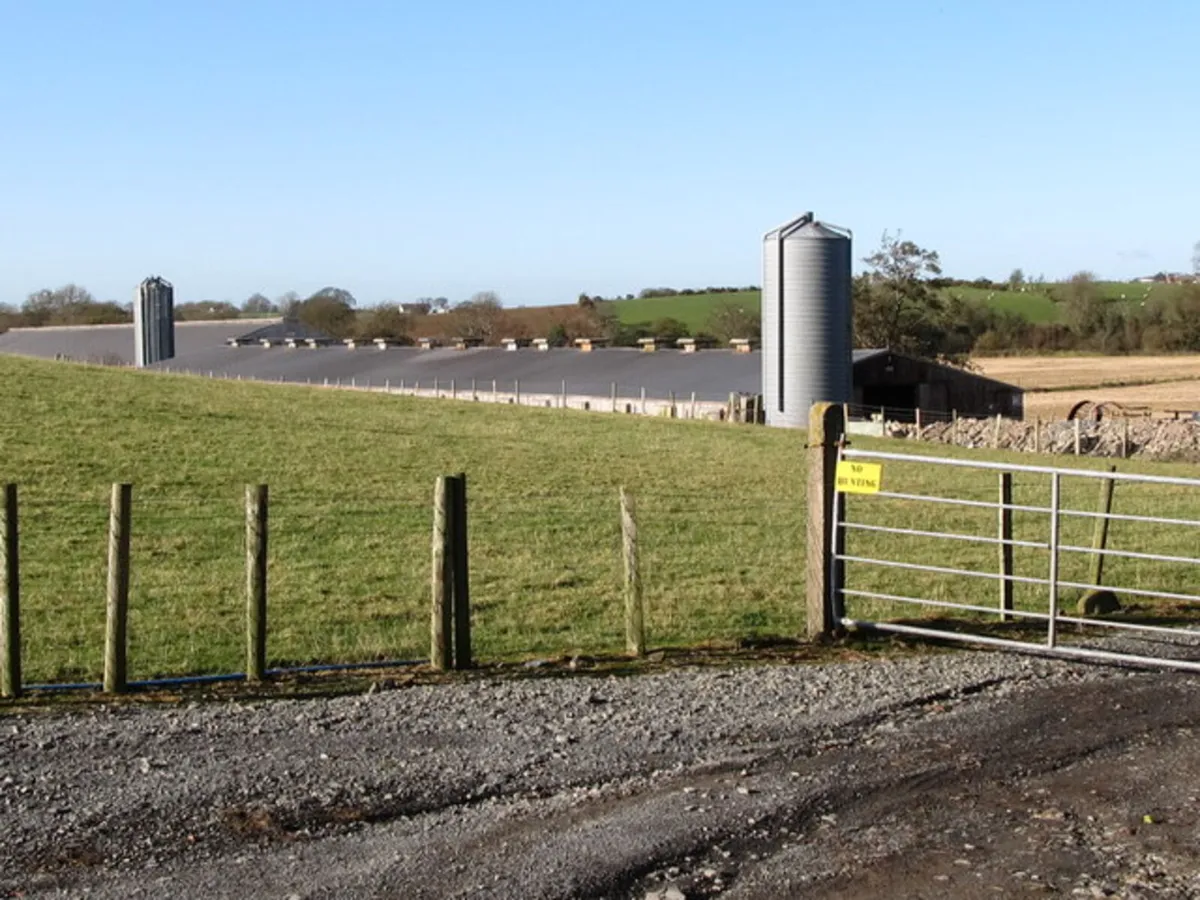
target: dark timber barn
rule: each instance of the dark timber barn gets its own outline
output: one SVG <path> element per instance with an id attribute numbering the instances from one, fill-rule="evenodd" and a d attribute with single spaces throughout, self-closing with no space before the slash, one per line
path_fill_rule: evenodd
<path id="1" fill-rule="evenodd" d="M 884 407 L 890 420 L 910 418 L 914 409 L 973 417 L 1001 415 L 1021 419 L 1023 412 L 1023 391 L 1019 387 L 987 378 L 965 369 L 904 355 L 885 349 L 854 350 L 853 357 L 853 390 L 855 411 L 865 412 Z"/>

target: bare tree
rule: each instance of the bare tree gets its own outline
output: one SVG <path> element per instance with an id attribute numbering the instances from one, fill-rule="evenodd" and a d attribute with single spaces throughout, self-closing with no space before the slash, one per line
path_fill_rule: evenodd
<path id="1" fill-rule="evenodd" d="M 1192 265 L 1194 274 L 1200 276 L 1200 241 L 1197 241 L 1193 248 Z"/>
<path id="2" fill-rule="evenodd" d="M 85 288 L 72 283 L 56 289 L 43 289 L 30 294 L 21 308 L 22 316 L 26 324 L 35 326 L 42 325 L 96 324 L 126 322 L 130 319 L 130 311 L 114 302 L 100 302 Z"/>
<path id="3" fill-rule="evenodd" d="M 256 292 L 244 301 L 242 308 L 243 313 L 250 315 L 268 315 L 278 311 L 276 306 L 264 295 Z"/>
<path id="4" fill-rule="evenodd" d="M 491 291 L 482 291 L 476 293 L 468 300 L 455 306 L 458 323 L 463 337 L 480 339 L 489 343 L 500 336 L 496 333 L 504 319 L 503 305 L 498 295 Z"/>
<path id="5" fill-rule="evenodd" d="M 293 291 L 288 291 L 278 297 L 274 304 L 282 317 L 287 320 L 295 320 L 301 301 L 301 299 L 297 292 Z"/>

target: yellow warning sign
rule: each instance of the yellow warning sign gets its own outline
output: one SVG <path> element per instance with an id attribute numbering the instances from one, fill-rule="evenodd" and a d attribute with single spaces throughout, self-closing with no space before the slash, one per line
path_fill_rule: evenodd
<path id="1" fill-rule="evenodd" d="M 849 461 L 839 461 L 837 465 L 835 476 L 836 480 L 836 490 L 845 493 L 875 493 L 879 491 L 881 486 L 882 468 L 881 464 L 864 463 Z"/>

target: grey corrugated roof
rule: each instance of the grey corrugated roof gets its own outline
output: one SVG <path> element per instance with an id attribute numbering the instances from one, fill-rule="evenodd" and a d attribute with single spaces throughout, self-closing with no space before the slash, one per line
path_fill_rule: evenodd
<path id="1" fill-rule="evenodd" d="M 332 336 L 319 329 L 298 321 L 284 320 L 270 323 L 243 334 L 237 336 L 238 341 L 259 342 L 263 340 L 282 341 L 290 339 L 306 341 L 311 340 L 330 342 L 334 340 Z"/>
<path id="2" fill-rule="evenodd" d="M 587 353 L 572 349 L 506 351 L 498 348 L 440 349 L 394 348 L 380 351 L 369 345 L 352 351 L 340 345 L 318 349 L 227 345 L 228 339 L 245 335 L 254 327 L 281 325 L 280 319 L 176 323 L 177 356 L 155 367 L 254 379 L 320 383 L 324 380 L 378 384 L 386 382 L 432 386 L 434 378 L 447 387 L 452 380 L 462 389 L 468 389 L 473 378 L 480 389 L 490 389 L 493 378 L 500 390 L 511 390 L 518 380 L 522 391 L 537 393 L 559 392 L 565 379 L 570 393 L 607 396 L 615 382 L 622 396 L 636 396 L 644 386 L 650 396 L 688 398 L 693 391 L 702 400 L 725 400 L 731 392 L 761 393 L 761 353 L 737 353 L 727 350 L 703 350 L 690 354 L 668 349 L 650 353 L 624 348 L 600 349 Z M 17 329 L 0 335 L 0 352 L 54 358 L 57 354 L 82 361 L 118 358 L 133 363 L 133 330 L 131 325 Z M 885 349 L 860 349 L 852 351 L 855 365 L 890 351 Z"/>
<path id="3" fill-rule="evenodd" d="M 0 335 L 0 352 L 53 359 L 60 355 L 79 361 L 96 361 L 118 359 L 131 366 L 134 360 L 134 333 L 132 324 L 88 326 L 58 326 L 13 329 Z M 255 327 L 280 321 L 276 319 L 202 322 L 178 322 L 175 328 L 176 354 L 184 356 L 224 345 L 225 341 Z"/>
<path id="4" fill-rule="evenodd" d="M 664 397 L 671 392 L 684 399 L 694 391 L 699 399 L 721 400 L 733 392 L 758 393 L 761 379 L 761 355 L 712 350 L 687 354 L 675 351 L 647 353 L 634 349 L 617 348 L 583 352 L 572 349 L 506 351 L 498 348 L 420 350 L 408 347 L 380 350 L 370 347 L 349 350 L 343 347 L 289 349 L 248 346 L 216 348 L 157 364 L 158 368 L 184 369 L 247 378 L 319 383 L 325 380 L 381 385 L 386 381 L 432 387 L 435 378 L 447 388 L 453 379 L 459 389 L 469 389 L 473 378 L 480 389 L 490 389 L 493 378 L 500 390 L 512 390 L 516 381 L 523 392 L 558 393 L 564 380 L 570 393 L 607 396 L 615 382 L 622 396 L 636 395 L 643 386 L 650 395 Z"/>

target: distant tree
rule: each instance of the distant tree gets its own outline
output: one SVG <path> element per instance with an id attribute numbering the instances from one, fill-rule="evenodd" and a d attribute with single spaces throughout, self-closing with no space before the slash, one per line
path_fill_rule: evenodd
<path id="1" fill-rule="evenodd" d="M 22 306 L 21 317 L 24 324 L 29 326 L 60 325 L 104 324 L 127 322 L 131 319 L 131 310 L 112 301 L 100 302 L 83 287 L 73 284 L 68 284 L 56 289 L 43 289 L 30 294 Z"/>
<path id="2" fill-rule="evenodd" d="M 275 306 L 279 314 L 286 320 L 292 321 L 296 320 L 301 300 L 297 292 L 293 291 L 288 291 L 281 295 L 275 302 Z"/>
<path id="3" fill-rule="evenodd" d="M 1008 278 L 1008 284 L 1011 290 L 1018 290 L 1025 285 L 1025 276 L 1021 268 L 1015 268 L 1010 274 Z"/>
<path id="4" fill-rule="evenodd" d="M 563 323 L 559 322 L 552 326 L 547 335 L 547 341 L 550 347 L 565 347 L 569 345 L 570 341 L 566 328 Z"/>
<path id="5" fill-rule="evenodd" d="M 248 316 L 253 316 L 270 315 L 278 312 L 278 308 L 267 297 L 260 293 L 255 293 L 245 300 L 242 306 L 242 312 Z"/>
<path id="6" fill-rule="evenodd" d="M 355 318 L 355 332 L 358 337 L 364 339 L 382 338 L 396 342 L 411 343 L 411 333 L 412 325 L 411 316 L 401 311 L 397 304 L 386 304 L 358 311 Z"/>
<path id="7" fill-rule="evenodd" d="M 927 250 L 897 234 L 893 236 L 885 231 L 879 249 L 864 259 L 871 271 L 855 279 L 853 289 L 854 328 L 856 344 L 861 347 L 885 347 L 913 355 L 961 361 L 947 346 L 947 331 L 944 303 L 926 280 L 942 272 L 937 251 Z"/>
<path id="8" fill-rule="evenodd" d="M 353 336 L 355 321 L 355 311 L 351 302 L 353 298 L 345 299 L 345 294 L 332 289 L 322 289 L 295 307 L 295 318 L 299 321 L 323 331 L 337 339 Z"/>
<path id="9" fill-rule="evenodd" d="M 456 305 L 455 311 L 461 336 L 491 342 L 502 336 L 497 333 L 504 318 L 503 303 L 494 291 L 482 291 L 475 294 L 468 300 Z"/>
<path id="10" fill-rule="evenodd" d="M 432 299 L 431 308 L 443 313 L 449 309 L 449 300 L 445 297 L 440 296 Z"/>
<path id="11" fill-rule="evenodd" d="M 1193 248 L 1192 263 L 1193 273 L 1200 276 L 1200 241 L 1197 241 Z"/>
<path id="12" fill-rule="evenodd" d="M 352 293 L 345 289 L 334 286 L 326 286 L 315 292 L 308 299 L 310 300 L 320 298 L 328 299 L 336 301 L 344 305 L 349 308 L 353 308 L 357 305 L 356 300 Z"/>
<path id="13" fill-rule="evenodd" d="M 761 315 L 758 311 L 746 309 L 744 306 L 726 301 L 714 308 L 706 321 L 705 329 L 722 342 L 727 342 L 732 339 L 741 338 L 756 340 L 761 337 Z"/>
<path id="14" fill-rule="evenodd" d="M 687 324 L 675 318 L 665 317 L 654 322 L 650 329 L 654 337 L 662 341 L 673 342 L 679 338 L 689 336 L 690 332 Z"/>
<path id="15" fill-rule="evenodd" d="M 1063 305 L 1063 318 L 1066 325 L 1081 338 L 1087 338 L 1102 330 L 1106 305 L 1102 291 L 1093 273 L 1086 271 L 1081 271 L 1074 274 L 1067 283 L 1055 289 L 1055 296 Z"/>

